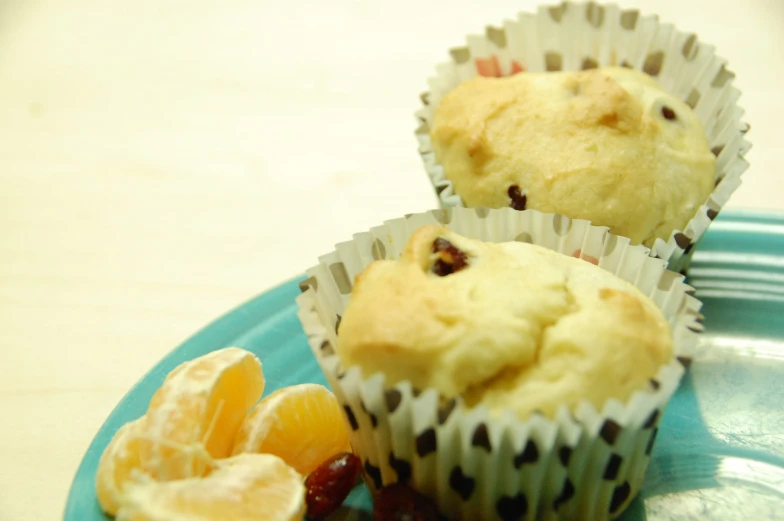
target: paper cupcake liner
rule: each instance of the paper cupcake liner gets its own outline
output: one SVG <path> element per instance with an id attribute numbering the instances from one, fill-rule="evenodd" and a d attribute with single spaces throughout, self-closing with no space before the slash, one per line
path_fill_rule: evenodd
<path id="1" fill-rule="evenodd" d="M 640 489 L 664 408 L 681 380 L 687 358 L 692 356 L 700 326 L 699 304 L 681 275 L 666 270 L 664 261 L 649 256 L 649 250 L 584 221 L 530 210 L 526 211 L 453 208 L 415 214 L 385 223 L 336 246 L 336 250 L 321 257 L 302 285 L 304 293 L 298 297 L 299 317 L 313 351 L 336 396 L 344 408 L 353 447 L 362 460 L 367 484 L 371 489 L 402 481 L 434 500 L 443 514 L 453 520 L 586 519 L 597 521 L 618 515 Z M 571 412 L 563 405 L 553 420 L 537 414 L 523 421 L 509 411 L 494 415 L 484 407 L 464 408 L 461 400 L 444 400 L 434 389 L 418 390 L 405 381 L 387 388 L 383 374 L 363 375 L 358 367 L 342 368 L 335 351 L 336 329 L 348 301 L 355 276 L 374 260 L 398 258 L 410 235 L 421 226 L 436 223 L 467 237 L 492 242 L 520 241 L 534 243 L 566 254 L 582 257 L 634 284 L 660 307 L 674 330 L 677 359 L 662 367 L 646 389 L 637 390 L 626 403 L 610 399 L 599 412 L 586 401 Z"/>
<path id="2" fill-rule="evenodd" d="M 641 70 L 656 78 L 663 88 L 692 107 L 704 126 L 713 152 L 717 156 L 716 189 L 682 230 L 675 230 L 668 240 L 657 239 L 652 249 L 652 255 L 666 260 L 670 269 L 683 272 L 689 265 L 691 248 L 702 236 L 740 183 L 748 164 L 744 157 L 752 145 L 743 137 L 750 127 L 741 121 L 744 111 L 736 104 L 741 94 L 732 84 L 735 74 L 725 68 L 726 60 L 715 55 L 713 46 L 698 41 L 696 35 L 679 31 L 670 24 L 660 23 L 655 15 L 641 16 L 637 10 L 622 10 L 616 5 L 565 3 L 555 6 L 541 6 L 536 13 L 520 13 L 516 20 L 505 21 L 501 27 L 487 26 L 485 34 L 468 36 L 467 45 L 451 49 L 451 61 L 436 66 L 436 75 L 428 80 L 430 90 L 420 95 L 423 107 L 415 113 L 421 126 L 415 131 L 424 165 L 443 207 L 464 206 L 461 198 L 454 192 L 451 181 L 447 179 L 432 150 L 429 134 L 434 112 L 443 96 L 463 82 L 479 75 L 500 77 L 527 71 L 531 72 L 586 69 L 614 65 L 619 65 Z"/>

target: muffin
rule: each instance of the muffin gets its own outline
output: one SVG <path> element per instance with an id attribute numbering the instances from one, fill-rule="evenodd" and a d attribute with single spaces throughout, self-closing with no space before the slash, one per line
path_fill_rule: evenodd
<path id="1" fill-rule="evenodd" d="M 384 373 L 388 386 L 407 380 L 418 389 L 434 388 L 444 398 L 462 397 L 469 405 L 485 404 L 492 410 L 510 409 L 523 419 L 538 411 L 552 418 L 562 404 L 572 410 L 583 400 L 600 409 L 611 397 L 625 402 L 635 390 L 645 389 L 660 367 L 673 359 L 671 330 L 661 311 L 632 285 L 591 264 L 535 245 L 520 242 L 490 243 L 471 240 L 439 226 L 426 226 L 414 231 L 399 260 L 376 260 L 358 275 L 342 320 L 336 348 L 342 366 L 358 366 L 364 374 Z"/>
<path id="2" fill-rule="evenodd" d="M 416 114 L 421 126 L 415 131 L 422 160 L 442 206 L 531 208 L 586 219 L 650 248 L 651 255 L 666 260 L 670 269 L 686 273 L 692 249 L 740 183 L 740 177 L 749 165 L 743 157 L 752 145 L 743 138 L 749 126 L 741 121 L 743 110 L 736 104 L 741 93 L 732 85 L 734 76 L 711 46 L 701 43 L 694 34 L 681 32 L 635 10 L 622 10 L 615 5 L 565 3 L 555 6 L 541 6 L 536 13 L 523 13 L 497 27 L 488 25 L 484 35 L 470 35 L 465 46 L 450 49 L 451 61 L 437 65 L 436 74 L 428 80 L 429 90 L 421 95 L 423 106 Z"/>
<path id="3" fill-rule="evenodd" d="M 410 215 L 387 223 L 340 245 L 311 270 L 299 300 L 300 318 L 313 351 L 342 406 L 352 433 L 352 445 L 363 462 L 366 481 L 371 490 L 401 481 L 433 500 L 448 519 L 605 519 L 617 516 L 640 490 L 662 412 L 684 373 L 678 358 L 688 356 L 695 343 L 699 302 L 690 296 L 681 276 L 665 270 L 663 261 L 649 257 L 646 250 L 585 221 L 532 211 L 454 209 Z M 600 267 L 570 256 L 593 258 Z"/>
<path id="4" fill-rule="evenodd" d="M 689 106 L 662 90 L 655 80 L 643 72 L 617 67 L 575 72 L 548 72 L 521 74 L 503 78 L 474 77 L 448 93 L 436 108 L 430 134 L 433 152 L 453 188 L 467 206 L 498 208 L 508 206 L 520 210 L 528 208 L 589 220 L 596 225 L 608 226 L 611 232 L 651 247 L 657 238 L 668 239 L 674 230 L 682 230 L 714 189 L 716 161 L 700 121 Z"/>

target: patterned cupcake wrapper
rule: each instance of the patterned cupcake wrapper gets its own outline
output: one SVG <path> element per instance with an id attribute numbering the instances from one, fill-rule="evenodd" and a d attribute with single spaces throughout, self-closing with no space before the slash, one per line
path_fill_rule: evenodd
<path id="1" fill-rule="evenodd" d="M 335 251 L 321 257 L 302 286 L 298 315 L 317 360 L 343 407 L 351 429 L 352 445 L 363 461 L 367 484 L 371 489 L 402 481 L 434 500 L 443 514 L 454 520 L 606 519 L 618 515 L 640 489 L 664 408 L 684 375 L 683 362 L 693 355 L 701 325 L 700 305 L 680 275 L 665 269 L 665 261 L 650 257 L 648 249 L 608 233 L 608 229 L 558 215 L 527 211 L 454 208 L 409 215 L 356 235 L 352 241 L 338 244 Z M 523 421 L 510 412 L 492 413 L 483 407 L 465 409 L 460 400 L 446 400 L 434 390 L 417 390 L 408 381 L 386 387 L 383 374 L 363 375 L 358 367 L 342 368 L 334 350 L 340 318 L 349 299 L 355 275 L 375 259 L 397 259 L 413 231 L 426 224 L 439 224 L 465 236 L 491 242 L 519 241 L 533 243 L 567 254 L 584 258 L 634 284 L 661 308 L 673 328 L 678 359 L 660 368 L 648 387 L 638 391 L 625 403 L 610 399 L 599 412 L 586 401 L 570 412 L 564 405 L 553 420 L 537 414 Z"/>
<path id="2" fill-rule="evenodd" d="M 716 189 L 682 230 L 675 230 L 668 240 L 656 239 L 651 255 L 667 260 L 670 269 L 683 272 L 688 268 L 692 247 L 702 236 L 740 183 L 748 164 L 744 157 L 752 146 L 744 137 L 750 126 L 740 120 L 744 112 L 737 104 L 740 93 L 732 84 L 735 74 L 725 68 L 726 60 L 715 55 L 713 46 L 698 41 L 696 35 L 678 31 L 672 25 L 659 23 L 657 16 L 641 16 L 637 10 L 621 10 L 617 5 L 579 4 L 566 2 L 556 6 L 541 6 L 536 13 L 521 13 L 516 20 L 506 21 L 501 27 L 487 26 L 485 34 L 468 36 L 466 46 L 451 49 L 451 61 L 436 66 L 436 75 L 428 80 L 430 90 L 420 95 L 423 107 L 415 113 L 421 126 L 415 131 L 424 165 L 443 207 L 463 206 L 462 200 L 454 191 L 432 151 L 429 134 L 434 112 L 442 97 L 461 83 L 478 75 L 500 77 L 527 71 L 531 72 L 585 69 L 613 65 L 619 65 L 641 70 L 656 78 L 663 88 L 693 108 L 705 127 L 712 151 L 717 156 Z"/>

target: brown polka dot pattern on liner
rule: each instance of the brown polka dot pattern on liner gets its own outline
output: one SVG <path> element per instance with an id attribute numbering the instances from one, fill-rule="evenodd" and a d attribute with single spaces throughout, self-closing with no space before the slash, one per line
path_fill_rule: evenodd
<path id="1" fill-rule="evenodd" d="M 691 34 L 684 43 L 682 50 L 682 54 L 687 61 L 693 61 L 697 54 L 699 46 L 697 40 L 696 34 Z"/>
<path id="2" fill-rule="evenodd" d="M 685 369 L 689 369 L 691 365 L 692 361 L 692 359 L 688 357 L 682 356 L 678 356 L 677 359 Z"/>
<path id="3" fill-rule="evenodd" d="M 504 496 L 499 499 L 496 504 L 496 511 L 502 521 L 518 521 L 524 518 L 528 512 L 528 503 L 524 493 L 520 493 L 515 496 Z"/>
<path id="4" fill-rule="evenodd" d="M 419 457 L 424 457 L 436 451 L 437 447 L 437 438 L 435 429 L 429 428 L 419 435 L 417 436 L 415 441 L 417 453 Z"/>
<path id="5" fill-rule="evenodd" d="M 517 470 L 524 464 L 537 462 L 539 458 L 539 453 L 538 449 L 534 440 L 529 439 L 523 451 L 515 457 L 514 462 L 514 466 Z"/>
<path id="6" fill-rule="evenodd" d="M 678 232 L 673 237 L 678 247 L 684 250 L 684 254 L 688 254 L 691 250 L 693 246 L 691 239 L 683 233 Z"/>
<path id="7" fill-rule="evenodd" d="M 594 69 L 598 68 L 598 63 L 595 59 L 590 57 L 586 57 L 583 61 L 581 66 L 581 70 L 585 70 Z"/>
<path id="8" fill-rule="evenodd" d="M 486 28 L 486 33 L 487 39 L 494 43 L 497 47 L 502 48 L 507 48 L 507 40 L 506 33 L 504 29 L 488 25 Z"/>
<path id="9" fill-rule="evenodd" d="M 337 286 L 340 293 L 345 295 L 351 293 L 352 285 L 345 266 L 343 262 L 337 262 L 330 265 L 329 268 L 331 274 Z"/>
<path id="10" fill-rule="evenodd" d="M 522 232 L 516 236 L 514 240 L 518 242 L 528 243 L 531 244 L 533 243 L 533 239 L 530 233 L 524 232 Z"/>
<path id="11" fill-rule="evenodd" d="M 449 187 L 449 185 L 448 184 L 444 184 L 442 185 L 436 185 L 435 187 L 436 195 L 440 196 L 441 193 Z"/>
<path id="12" fill-rule="evenodd" d="M 430 93 L 429 91 L 425 91 L 420 94 L 420 99 L 424 106 L 425 105 L 429 105 Z"/>
<path id="13" fill-rule="evenodd" d="M 622 461 L 622 457 L 617 454 L 612 453 L 609 460 L 607 464 L 603 475 L 603 479 L 608 480 L 614 480 L 617 478 Z"/>
<path id="14" fill-rule="evenodd" d="M 437 412 L 437 418 L 439 425 L 444 425 L 457 405 L 457 400 L 453 398 L 448 400 L 444 403 L 439 406 Z"/>
<path id="15" fill-rule="evenodd" d="M 314 277 L 310 277 L 305 280 L 299 283 L 299 287 L 300 291 L 304 293 L 306 291 L 310 288 L 313 288 L 314 291 L 317 291 L 318 287 L 318 280 Z"/>
<path id="16" fill-rule="evenodd" d="M 739 131 L 742 135 L 744 135 L 751 129 L 751 125 L 750 124 L 746 122 L 742 122 L 741 125 L 741 127 Z"/>
<path id="17" fill-rule="evenodd" d="M 445 225 L 450 223 L 453 218 L 453 211 L 451 208 L 446 208 L 448 209 L 431 210 L 431 214 L 435 219 L 438 222 Z"/>
<path id="18" fill-rule="evenodd" d="M 658 428 L 654 428 L 649 439 L 647 446 L 646 445 L 645 455 L 650 456 L 652 452 L 658 432 Z"/>
<path id="19" fill-rule="evenodd" d="M 619 510 L 629 497 L 631 490 L 630 486 L 628 482 L 624 482 L 624 483 L 616 487 L 613 493 L 609 509 L 609 513 L 613 514 Z"/>
<path id="20" fill-rule="evenodd" d="M 552 52 L 547 52 L 545 55 L 545 69 L 550 72 L 554 71 L 558 71 L 562 70 L 562 56 L 560 53 Z"/>
<path id="21" fill-rule="evenodd" d="M 349 405 L 344 405 L 344 411 L 347 419 L 353 431 L 358 431 L 359 427 L 358 423 L 353 411 Z"/>
<path id="22" fill-rule="evenodd" d="M 450 53 L 454 61 L 458 64 L 464 64 L 470 60 L 470 52 L 467 46 L 463 46 L 450 49 Z"/>
<path id="23" fill-rule="evenodd" d="M 364 470 L 367 476 L 372 480 L 374 485 L 376 489 L 380 489 L 383 484 L 382 479 L 381 472 L 379 468 L 371 464 L 369 460 L 366 460 L 364 466 Z"/>
<path id="24" fill-rule="evenodd" d="M 710 86 L 719 88 L 724 86 L 727 83 L 735 78 L 735 74 L 726 68 L 723 64 L 712 81 Z"/>
<path id="25" fill-rule="evenodd" d="M 670 271 L 664 271 L 660 277 L 658 282 L 657 287 L 660 291 L 669 291 L 672 287 L 675 282 L 679 279 L 678 275 Z"/>
<path id="26" fill-rule="evenodd" d="M 360 402 L 360 405 L 362 409 L 370 419 L 373 428 L 376 428 L 378 423 L 377 418 L 374 414 L 369 411 L 364 403 L 365 402 Z"/>
<path id="27" fill-rule="evenodd" d="M 654 379 L 650 379 L 649 384 L 650 382 L 651 387 L 653 390 L 657 390 L 660 389 L 661 385 L 658 381 Z"/>
<path id="28" fill-rule="evenodd" d="M 605 10 L 604 6 L 591 2 L 587 3 L 586 17 L 587 21 L 595 28 L 600 28 L 603 24 L 605 16 Z"/>
<path id="29" fill-rule="evenodd" d="M 375 239 L 372 245 L 371 250 L 371 254 L 374 260 L 382 260 L 386 259 L 386 248 L 383 242 L 379 239 Z"/>
<path id="30" fill-rule="evenodd" d="M 342 316 L 340 315 L 336 315 L 335 330 L 335 334 L 337 335 L 339 331 L 339 327 L 342 320 Z"/>
<path id="31" fill-rule="evenodd" d="M 664 59 L 664 53 L 661 51 L 656 51 L 658 52 L 649 53 L 646 57 L 643 67 L 644 72 L 651 76 L 658 76 L 661 70 Z"/>
<path id="32" fill-rule="evenodd" d="M 711 220 L 715 220 L 719 213 L 719 211 L 711 208 L 708 208 L 707 212 L 707 217 Z"/>
<path id="33" fill-rule="evenodd" d="M 566 478 L 561 492 L 558 497 L 553 501 L 553 507 L 556 511 L 563 504 L 570 500 L 575 494 L 575 489 L 573 484 L 569 478 Z"/>
<path id="34" fill-rule="evenodd" d="M 410 463 L 402 459 L 396 458 L 394 454 L 390 452 L 389 457 L 389 464 L 392 469 L 396 471 L 397 477 L 397 483 L 407 484 L 410 480 L 412 472 L 412 468 Z"/>
<path id="35" fill-rule="evenodd" d="M 602 426 L 599 433 L 602 438 L 606 442 L 612 446 L 620 433 L 622 428 L 619 424 L 610 419 L 607 419 Z"/>
<path id="36" fill-rule="evenodd" d="M 566 446 L 562 446 L 558 452 L 558 456 L 561 463 L 564 467 L 567 467 L 572 453 L 572 448 Z"/>
<path id="37" fill-rule="evenodd" d="M 712 155 L 713 154 L 716 158 L 720 155 L 724 148 L 724 145 L 718 145 L 711 148 Z"/>
<path id="38" fill-rule="evenodd" d="M 688 106 L 693 109 L 697 106 L 701 97 L 700 92 L 694 87 L 690 92 L 685 101 Z"/>
<path id="39" fill-rule="evenodd" d="M 622 11 L 620 19 L 620 23 L 623 28 L 627 30 L 634 30 L 636 26 L 639 15 L 639 11 L 635 10 L 629 10 L 627 11 Z"/>
<path id="40" fill-rule="evenodd" d="M 327 356 L 333 355 L 335 354 L 335 350 L 332 344 L 332 343 L 327 340 L 324 340 L 321 345 L 320 348 L 321 353 L 322 353 Z"/>
<path id="41" fill-rule="evenodd" d="M 658 409 L 655 409 L 649 416 L 643 425 L 644 430 L 645 429 L 649 429 L 655 426 L 659 416 L 660 412 Z"/>
<path id="42" fill-rule="evenodd" d="M 569 6 L 569 5 L 565 2 L 557 6 L 552 6 L 547 9 L 549 13 L 551 18 L 556 22 L 560 22 L 563 17 Z"/>
<path id="43" fill-rule="evenodd" d="M 455 466 L 451 472 L 449 480 L 450 486 L 463 500 L 467 500 L 470 498 L 474 491 L 476 483 L 474 479 L 464 474 L 460 466 Z"/>
<path id="44" fill-rule="evenodd" d="M 521 211 L 526 209 L 527 201 L 527 195 L 522 191 L 518 185 L 512 185 L 508 188 L 507 193 L 510 199 L 510 207 L 516 210 Z"/>
<path id="45" fill-rule="evenodd" d="M 399 406 L 402 401 L 402 395 L 400 391 L 396 389 L 389 389 L 385 391 L 385 400 L 387 408 L 390 414 L 395 412 Z"/>
<path id="46" fill-rule="evenodd" d="M 487 425 L 481 422 L 476 428 L 474 432 L 472 437 L 471 444 L 474 447 L 479 447 L 484 448 L 486 452 L 490 453 L 492 452 L 492 448 L 489 436 Z"/>
<path id="47" fill-rule="evenodd" d="M 566 216 L 560 214 L 556 214 L 553 218 L 553 227 L 556 234 L 561 237 L 565 236 L 568 233 L 572 226 L 572 220 Z"/>

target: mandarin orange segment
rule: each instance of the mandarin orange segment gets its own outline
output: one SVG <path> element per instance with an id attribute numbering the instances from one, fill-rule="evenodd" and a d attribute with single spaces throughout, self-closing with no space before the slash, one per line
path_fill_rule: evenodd
<path id="1" fill-rule="evenodd" d="M 143 444 L 141 458 L 144 465 L 154 478 L 165 480 L 187 478 L 204 475 L 208 468 L 210 458 L 223 458 L 230 455 L 234 437 L 246 416 L 263 392 L 264 382 L 260 361 L 250 352 L 233 347 L 223 349 L 182 364 L 169 374 L 161 387 L 152 398 L 146 416 L 146 433 L 150 443 Z"/>
<path id="2" fill-rule="evenodd" d="M 216 462 L 217 468 L 205 477 L 166 482 L 149 481 L 135 484 L 129 487 L 117 517 L 118 521 L 299 521 L 305 514 L 305 492 L 303 477 L 278 457 L 267 454 L 243 454 Z"/>
<path id="3" fill-rule="evenodd" d="M 102 455 L 96 476 L 96 491 L 99 502 L 104 511 L 112 515 L 116 512 L 128 484 L 142 476 L 163 481 L 201 476 L 208 472 L 214 459 L 230 456 L 234 438 L 244 418 L 261 396 L 264 388 L 264 380 L 260 361 L 251 353 L 238 348 L 226 348 L 182 364 L 173 370 L 153 397 L 145 416 L 122 427 L 116 434 Z"/>
<path id="4" fill-rule="evenodd" d="M 112 516 L 116 514 L 121 498 L 121 492 L 125 484 L 129 480 L 133 469 L 141 467 L 139 444 L 141 440 L 137 437 L 142 430 L 144 417 L 126 424 L 119 429 L 101 456 L 96 475 L 96 491 L 99 503 L 104 511 Z"/>
<path id="5" fill-rule="evenodd" d="M 315 384 L 301 384 L 278 390 L 261 401 L 244 421 L 235 440 L 233 454 L 248 453 L 265 453 L 277 455 L 303 475 L 308 475 L 324 461 L 338 453 L 351 451 L 348 432 L 339 403 L 333 394 L 323 386 Z"/>

